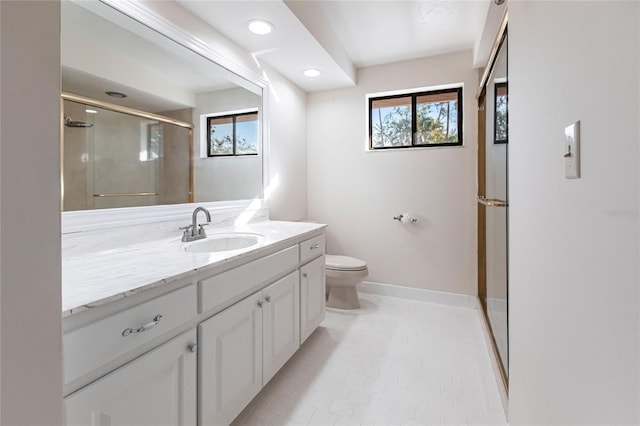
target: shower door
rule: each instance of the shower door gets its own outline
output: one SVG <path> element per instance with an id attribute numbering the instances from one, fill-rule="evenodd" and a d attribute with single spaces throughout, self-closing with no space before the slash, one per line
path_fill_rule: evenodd
<path id="1" fill-rule="evenodd" d="M 76 95 L 64 94 L 63 111 L 63 211 L 146 206 L 164 204 L 177 204 L 191 202 L 193 181 L 192 164 L 192 132 L 187 121 L 192 119 L 191 108 L 167 112 L 168 117 L 136 110 L 87 98 L 72 100 Z"/>
<path id="2" fill-rule="evenodd" d="M 496 55 L 489 76 L 483 89 L 481 98 L 484 120 L 484 137 L 480 138 L 479 170 L 483 175 L 480 180 L 478 201 L 479 221 L 479 251 L 481 255 L 479 295 L 482 301 L 485 314 L 493 339 L 494 346 L 501 364 L 505 385 L 508 380 L 509 349 L 508 342 L 508 186 L 508 89 L 507 62 L 507 39 L 505 33 Z"/>

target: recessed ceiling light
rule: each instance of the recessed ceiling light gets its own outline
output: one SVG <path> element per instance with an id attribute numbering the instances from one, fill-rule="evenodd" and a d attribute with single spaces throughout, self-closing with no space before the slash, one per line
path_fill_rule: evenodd
<path id="1" fill-rule="evenodd" d="M 98 111 L 91 109 L 86 109 L 85 112 L 88 113 L 93 114 L 97 114 L 98 112 Z"/>
<path id="2" fill-rule="evenodd" d="M 272 24 L 266 21 L 262 20 L 252 20 L 247 23 L 250 31 L 255 34 L 261 35 L 265 35 L 271 32 L 273 28 Z"/>
<path id="3" fill-rule="evenodd" d="M 316 77 L 320 75 L 320 71 L 316 69 L 308 69 L 304 71 L 304 75 L 308 77 Z"/>
<path id="4" fill-rule="evenodd" d="M 107 94 L 109 96 L 117 98 L 125 98 L 128 96 L 125 94 L 120 92 L 110 91 L 106 91 L 105 94 Z"/>

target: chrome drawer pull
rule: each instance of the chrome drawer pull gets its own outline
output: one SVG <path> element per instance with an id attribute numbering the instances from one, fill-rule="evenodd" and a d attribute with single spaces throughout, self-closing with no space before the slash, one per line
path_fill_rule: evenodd
<path id="1" fill-rule="evenodd" d="M 138 333 L 143 332 L 152 328 L 159 324 L 160 321 L 163 316 L 159 314 L 153 318 L 152 322 L 149 323 L 142 326 L 138 328 L 128 328 L 123 331 L 121 335 L 125 337 L 133 333 Z"/>
<path id="2" fill-rule="evenodd" d="M 320 245 L 317 243 L 315 244 L 309 248 L 311 249 L 309 250 L 312 250 L 320 248 Z"/>

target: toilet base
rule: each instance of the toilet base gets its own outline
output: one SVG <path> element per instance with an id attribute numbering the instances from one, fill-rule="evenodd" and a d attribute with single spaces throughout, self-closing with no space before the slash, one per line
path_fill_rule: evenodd
<path id="1" fill-rule="evenodd" d="M 355 286 L 327 286 L 329 295 L 326 306 L 330 308 L 347 309 L 356 309 L 360 308 L 359 298 Z"/>

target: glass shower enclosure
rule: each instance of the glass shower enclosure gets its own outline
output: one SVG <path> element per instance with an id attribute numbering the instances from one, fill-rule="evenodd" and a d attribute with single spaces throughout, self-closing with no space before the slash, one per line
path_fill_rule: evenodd
<path id="1" fill-rule="evenodd" d="M 124 112 L 120 107 L 74 100 L 68 96 L 63 101 L 63 146 L 62 150 L 63 168 L 63 211 L 145 206 L 151 205 L 185 203 L 192 201 L 192 149 L 191 144 L 192 130 L 187 120 L 191 121 L 191 109 L 168 112 L 174 117 L 163 117 L 152 114 L 137 114 L 134 110 Z"/>

